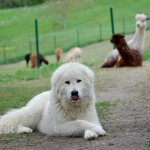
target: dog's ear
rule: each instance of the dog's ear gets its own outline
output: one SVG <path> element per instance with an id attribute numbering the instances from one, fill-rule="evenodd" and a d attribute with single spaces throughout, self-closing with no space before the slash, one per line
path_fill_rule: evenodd
<path id="1" fill-rule="evenodd" d="M 86 68 L 82 70 L 81 71 L 82 74 L 85 78 L 89 80 L 91 85 L 94 83 L 95 77 L 94 72 L 92 70 L 85 66 Z"/>

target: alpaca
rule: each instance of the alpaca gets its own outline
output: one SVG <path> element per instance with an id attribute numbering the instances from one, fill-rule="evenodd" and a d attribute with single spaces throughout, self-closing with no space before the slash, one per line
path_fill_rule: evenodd
<path id="1" fill-rule="evenodd" d="M 136 13 L 135 19 L 136 21 L 135 26 L 136 24 L 136 29 L 135 33 L 133 37 L 133 39 L 132 39 L 127 42 L 128 46 L 132 49 L 136 49 L 138 51 L 142 54 L 143 54 L 144 48 L 145 35 L 147 24 L 147 22 L 149 19 L 145 14 L 141 13 L 137 14 Z M 101 66 L 102 68 L 107 67 L 114 67 L 119 57 L 119 53 L 117 49 L 113 49 L 106 57 L 104 62 L 102 66 Z"/>
<path id="2" fill-rule="evenodd" d="M 63 52 L 61 48 L 57 48 L 55 51 L 55 55 L 57 62 L 59 62 L 62 56 Z"/>
<path id="3" fill-rule="evenodd" d="M 134 67 L 138 66 L 142 66 L 142 57 L 141 53 L 137 50 L 133 49 L 130 49 L 126 41 L 125 40 L 123 35 L 119 34 L 115 34 L 112 36 L 111 43 L 113 43 L 117 50 L 118 50 L 120 57 L 121 58 L 117 61 L 116 66 L 117 67 L 130 66 Z"/>
<path id="4" fill-rule="evenodd" d="M 75 61 L 79 62 L 82 54 L 82 50 L 78 47 L 76 47 L 71 49 L 70 49 L 68 53 L 67 53 L 65 58 L 64 61 L 67 62 L 71 61 Z"/>
<path id="5" fill-rule="evenodd" d="M 25 57 L 24 57 L 28 68 L 28 64 L 30 60 L 31 62 L 31 67 L 34 68 L 37 66 L 37 54 L 33 53 L 28 53 L 30 54 L 26 54 Z M 43 61 L 47 66 L 49 63 L 44 57 L 42 54 L 39 54 L 39 63 L 40 67 Z"/>
<path id="6" fill-rule="evenodd" d="M 32 66 L 30 67 L 35 68 L 37 65 L 37 54 L 34 53 L 30 55 L 30 58 Z M 42 64 L 43 61 L 47 66 L 49 63 L 44 57 L 42 54 L 41 54 L 39 54 L 39 66 L 43 65 Z"/>

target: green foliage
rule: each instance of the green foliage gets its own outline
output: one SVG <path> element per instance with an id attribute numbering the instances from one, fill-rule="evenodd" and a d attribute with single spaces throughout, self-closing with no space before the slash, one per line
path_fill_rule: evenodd
<path id="1" fill-rule="evenodd" d="M 16 7 L 29 6 L 33 5 L 40 4 L 46 1 L 47 0 L 1 0 L 0 3 L 1 7 L 4 8 L 12 8 Z"/>

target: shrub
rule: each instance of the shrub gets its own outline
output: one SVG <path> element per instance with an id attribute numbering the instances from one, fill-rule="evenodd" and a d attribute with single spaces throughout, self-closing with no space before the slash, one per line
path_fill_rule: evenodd
<path id="1" fill-rule="evenodd" d="M 18 7 L 29 6 L 33 5 L 40 4 L 46 1 L 47 0 L 0 0 L 0 6 L 3 7 L 7 7 L 11 8 Z"/>

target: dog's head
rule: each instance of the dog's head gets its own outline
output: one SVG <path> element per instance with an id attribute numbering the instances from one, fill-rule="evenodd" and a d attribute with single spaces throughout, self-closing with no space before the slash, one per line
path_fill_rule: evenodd
<path id="1" fill-rule="evenodd" d="M 64 64 L 57 69 L 53 74 L 52 78 L 51 79 L 52 88 L 52 92 L 54 92 L 56 99 L 60 101 L 62 105 L 78 103 L 82 103 L 84 101 L 90 101 L 94 99 L 94 73 L 86 66 L 82 64 L 73 62 L 68 63 Z"/>
<path id="2" fill-rule="evenodd" d="M 124 37 L 125 36 L 119 33 L 118 34 L 114 34 L 112 37 L 110 41 L 111 41 L 111 43 L 115 44 L 113 45 L 118 45 L 120 42 Z"/>
<path id="3" fill-rule="evenodd" d="M 147 22 L 150 18 L 149 18 L 143 13 L 140 13 L 136 14 L 135 18 L 136 22 L 136 26 L 139 28 L 145 28 L 147 26 Z"/>

